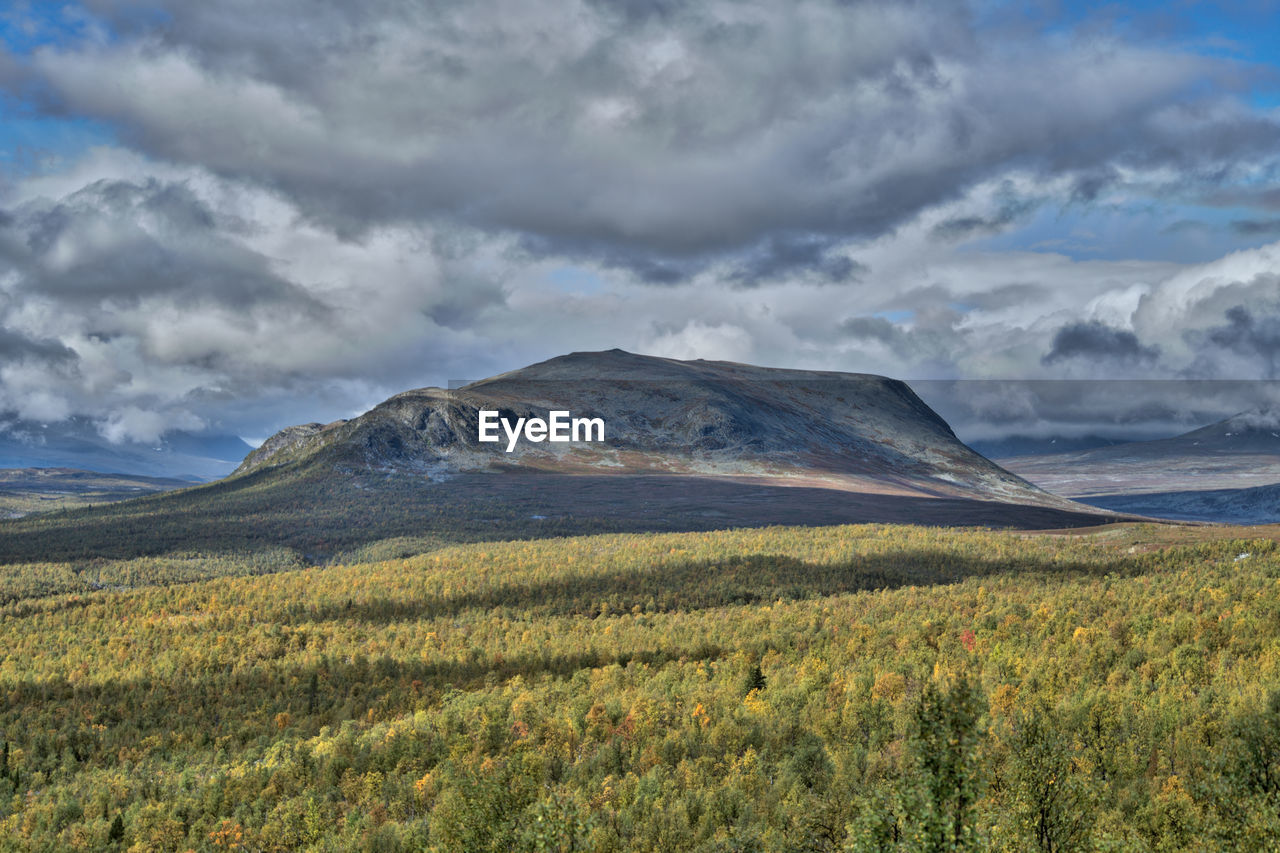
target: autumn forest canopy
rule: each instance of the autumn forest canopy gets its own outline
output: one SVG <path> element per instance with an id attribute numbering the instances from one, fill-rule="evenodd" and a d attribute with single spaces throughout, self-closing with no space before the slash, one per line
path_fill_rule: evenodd
<path id="1" fill-rule="evenodd" d="M 867 525 L 678 533 L 624 533 L 451 545 L 396 538 L 364 547 L 364 561 L 319 567 L 248 565 L 246 556 L 207 557 L 201 581 L 179 582 L 159 560 L 98 561 L 112 588 L 41 595 L 40 573 L 85 574 L 86 564 L 16 564 L 5 568 L 10 601 L 0 609 L 0 847 L 18 850 L 898 850 L 1262 849 L 1280 834 L 1280 556 L 1270 531 L 1116 525 L 1063 535 Z"/>

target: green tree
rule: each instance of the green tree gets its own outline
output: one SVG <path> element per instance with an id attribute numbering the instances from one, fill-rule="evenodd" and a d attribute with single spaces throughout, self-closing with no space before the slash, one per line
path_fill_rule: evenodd
<path id="1" fill-rule="evenodd" d="M 123 841 L 124 835 L 124 825 L 122 817 L 120 813 L 116 813 L 110 825 L 108 833 L 108 841 L 113 844 L 117 844 Z"/>
<path id="2" fill-rule="evenodd" d="M 590 815 L 584 815 L 577 802 L 568 797 L 554 794 L 533 805 L 527 812 L 527 822 L 519 837 L 520 849 L 532 853 L 578 853 L 589 849 L 587 837 L 595 822 Z"/>
<path id="3" fill-rule="evenodd" d="M 932 682 L 926 684 L 916 708 L 911 744 L 916 771 L 917 794 L 919 805 L 916 816 L 916 837 L 924 851 L 952 851 L 978 849 L 979 839 L 975 824 L 975 806 L 983 791 L 983 773 L 978 749 L 985 732 L 981 723 L 986 707 L 980 687 L 962 675 L 948 688 L 944 689 Z"/>
<path id="4" fill-rule="evenodd" d="M 1015 726 L 1010 755 L 1013 800 L 1025 838 L 1045 853 L 1060 853 L 1081 848 L 1087 844 L 1089 807 L 1082 801 L 1080 780 L 1076 777 L 1071 739 L 1063 732 L 1060 719 L 1050 707 L 1043 705 L 1019 715 Z"/>

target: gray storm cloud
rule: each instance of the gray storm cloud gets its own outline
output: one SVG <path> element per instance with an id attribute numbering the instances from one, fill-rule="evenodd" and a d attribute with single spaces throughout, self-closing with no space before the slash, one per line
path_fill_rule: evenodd
<path id="1" fill-rule="evenodd" d="M 17 289 L 29 295 L 53 296 L 67 302 L 108 305 L 161 297 L 174 306 L 234 311 L 250 323 L 258 312 L 280 304 L 292 311 L 323 311 L 323 307 L 302 290 L 272 272 L 267 259 L 248 250 L 225 234 L 228 223 L 217 223 L 217 214 L 185 185 L 149 179 L 143 182 L 99 180 L 61 200 L 31 202 L 11 212 L 5 230 L 10 238 L 0 244 L 0 259 L 21 275 Z M 89 334 L 111 335 L 113 331 L 107 323 Z"/>
<path id="2" fill-rule="evenodd" d="M 1041 360 L 1047 365 L 1070 359 L 1082 358 L 1092 361 L 1114 361 L 1122 363 L 1153 362 L 1158 358 L 1158 348 L 1142 345 L 1132 331 L 1114 328 L 1096 321 L 1071 323 L 1059 329 L 1055 335 L 1049 352 Z"/>
<path id="3" fill-rule="evenodd" d="M 1275 121 L 1235 105 L 1224 93 L 1240 85 L 1241 70 L 1226 61 L 1095 38 L 1068 44 L 983 38 L 962 4 L 856 2 L 676 2 L 651 5 L 510 0 L 457 3 L 171 2 L 97 2 L 88 4 L 119 36 L 40 50 L 24 66 L 24 80 L 51 108 L 110 121 L 124 139 L 151 155 L 260 183 L 290 196 L 304 215 L 351 236 L 382 223 L 445 217 L 482 230 L 526 234 L 550 252 L 634 261 L 638 268 L 736 250 L 747 253 L 747 280 L 803 266 L 842 279 L 850 267 L 822 250 L 822 242 L 881 234 L 1015 165 L 1043 177 L 1067 176 L 1074 197 L 1092 197 L 1124 170 L 1176 169 L 1181 179 L 1216 185 L 1244 160 L 1275 150 L 1280 134 Z M 1014 195 L 991 217 L 963 214 L 937 226 L 949 238 L 1001 228 L 1032 204 Z"/>
<path id="4" fill-rule="evenodd" d="M 1188 334 L 1203 348 L 1214 348 L 1221 352 L 1243 357 L 1258 363 L 1267 379 L 1280 378 L 1280 317 L 1275 314 L 1256 316 L 1253 310 L 1243 305 L 1236 305 L 1225 312 L 1223 325 L 1201 332 Z"/>

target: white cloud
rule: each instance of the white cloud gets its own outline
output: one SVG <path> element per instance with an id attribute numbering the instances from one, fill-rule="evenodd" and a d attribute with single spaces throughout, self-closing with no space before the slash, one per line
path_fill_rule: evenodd
<path id="1" fill-rule="evenodd" d="M 736 361 L 749 361 L 754 349 L 750 335 L 742 328 L 727 324 L 710 324 L 694 320 L 679 329 L 663 332 L 653 338 L 647 349 L 650 354 L 679 359 L 697 359 Z"/>
<path id="2" fill-rule="evenodd" d="M 113 444 L 128 442 L 156 443 L 166 431 L 173 430 L 200 431 L 205 425 L 200 419 L 188 413 L 176 420 L 161 412 L 145 410 L 132 405 L 127 405 L 113 412 L 99 424 L 99 433 Z"/>

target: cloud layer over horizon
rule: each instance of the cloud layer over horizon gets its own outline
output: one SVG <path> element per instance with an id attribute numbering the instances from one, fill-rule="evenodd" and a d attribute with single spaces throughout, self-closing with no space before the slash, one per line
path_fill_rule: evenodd
<path id="1" fill-rule="evenodd" d="M 572 350 L 611 349 L 934 379 L 1280 379 L 1279 183 L 1280 115 L 1269 103 L 1278 69 L 1246 49 L 1132 20 L 1029 21 L 1003 6 L 856 2 L 402 3 L 86 0 L 51 15 L 21 4 L 6 15 L 0 73 L 8 113 L 32 121 L 102 129 L 90 143 L 11 171 L 0 195 L 0 409 L 34 421 L 91 415 L 109 437 L 150 441 L 169 429 L 211 429 L 258 437 L 289 423 L 351 415 L 406 387 L 483 376 Z"/>

